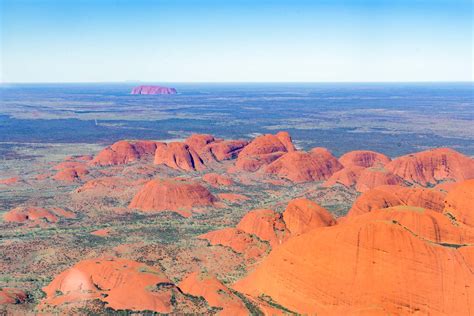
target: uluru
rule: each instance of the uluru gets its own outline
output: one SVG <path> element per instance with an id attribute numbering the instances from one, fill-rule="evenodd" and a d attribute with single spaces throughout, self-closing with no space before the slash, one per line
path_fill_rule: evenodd
<path id="1" fill-rule="evenodd" d="M 140 86 L 134 87 L 131 92 L 131 94 L 136 95 L 164 95 L 177 94 L 177 90 L 174 88 L 160 86 L 152 85 L 142 85 Z"/>

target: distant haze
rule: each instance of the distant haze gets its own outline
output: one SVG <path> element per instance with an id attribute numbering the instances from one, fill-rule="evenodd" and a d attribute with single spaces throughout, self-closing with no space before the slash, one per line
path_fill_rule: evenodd
<path id="1" fill-rule="evenodd" d="M 242 1 L 124 0 L 1 0 L 1 58 L 0 73 L 2 82 L 114 82 L 118 81 L 167 82 L 336 82 L 393 81 L 473 81 L 473 2 L 469 0 L 332 0 Z"/>

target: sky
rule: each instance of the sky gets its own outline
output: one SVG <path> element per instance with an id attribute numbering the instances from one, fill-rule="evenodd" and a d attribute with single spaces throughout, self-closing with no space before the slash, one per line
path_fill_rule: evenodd
<path id="1" fill-rule="evenodd" d="M 0 82 L 113 82 L 132 81 L 155 82 L 384 82 L 429 81 L 472 81 L 474 72 L 473 59 L 473 0 L 291 0 L 236 0 L 153 0 L 0 0 L 0 61 Z"/>

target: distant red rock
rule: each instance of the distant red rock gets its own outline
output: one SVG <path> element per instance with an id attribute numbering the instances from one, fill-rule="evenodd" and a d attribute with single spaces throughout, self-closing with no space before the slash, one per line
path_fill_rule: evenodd
<path id="1" fill-rule="evenodd" d="M 97 154 L 94 159 L 90 161 L 90 164 L 103 166 L 114 165 L 126 164 L 143 158 L 150 155 L 154 154 L 157 147 L 161 144 L 153 141 L 136 141 L 132 142 L 128 141 L 119 141 L 106 148 Z"/>
<path id="2" fill-rule="evenodd" d="M 228 186 L 232 185 L 234 183 L 232 179 L 228 176 L 215 173 L 208 173 L 204 175 L 203 175 L 202 179 L 207 183 L 215 187 Z"/>
<path id="3" fill-rule="evenodd" d="M 290 180 L 294 182 L 320 181 L 328 178 L 335 172 L 341 169 L 342 167 L 335 157 L 331 154 L 320 149 L 317 149 L 310 152 L 294 151 L 284 154 L 265 168 L 265 173 L 275 174 L 279 176 Z"/>
<path id="4" fill-rule="evenodd" d="M 385 165 L 391 161 L 391 159 L 385 155 L 377 152 L 365 150 L 357 150 L 346 153 L 339 158 L 339 162 L 345 167 L 356 166 L 367 168 L 376 166 L 380 167 Z"/>
<path id="5" fill-rule="evenodd" d="M 438 182 L 450 180 L 456 182 L 474 178 L 474 159 L 467 157 L 456 151 L 448 148 L 440 148 L 420 152 L 396 158 L 385 166 L 385 169 L 399 176 L 407 181 L 424 186 L 431 185 L 436 185 Z"/>
<path id="6" fill-rule="evenodd" d="M 156 179 L 148 182 L 143 187 L 135 196 L 130 203 L 129 208 L 134 209 L 140 209 L 144 211 L 173 211 L 185 217 L 191 216 L 191 209 L 195 207 L 212 206 L 217 200 L 205 187 L 195 182 L 182 179 Z"/>
<path id="7" fill-rule="evenodd" d="M 48 209 L 40 207 L 16 207 L 3 215 L 3 217 L 6 222 L 15 222 L 19 223 L 30 222 L 35 222 L 43 220 L 48 222 L 53 223 L 57 222 L 61 217 L 66 218 L 75 218 L 76 216 L 74 213 L 63 209 L 54 207 Z"/>
<path id="8" fill-rule="evenodd" d="M 293 237 L 294 236 L 299 235 L 308 231 L 314 228 L 330 226 L 337 224 L 336 220 L 332 214 L 324 208 L 309 200 L 304 198 L 299 198 L 297 199 L 291 200 L 283 213 L 283 219 L 287 228 Z"/>
<path id="9" fill-rule="evenodd" d="M 0 305 L 13 304 L 19 304 L 24 303 L 27 299 L 27 294 L 22 290 L 13 288 L 3 287 L 4 288 L 0 288 Z"/>
<path id="10" fill-rule="evenodd" d="M 102 301 L 106 306 L 116 310 L 142 311 L 146 310 L 161 313 L 169 313 L 173 311 L 171 300 L 172 300 L 174 286 L 171 282 L 160 270 L 139 262 L 118 258 L 113 260 L 97 259 L 83 260 L 56 276 L 52 282 L 42 289 L 46 294 L 39 307 L 69 305 L 80 303 L 85 301 L 98 300 Z"/>
<path id="11" fill-rule="evenodd" d="M 225 315 L 233 315 L 237 316 L 240 315 L 244 316 L 249 315 L 249 312 L 240 298 L 236 295 L 226 286 L 219 281 L 215 276 L 204 273 L 195 272 L 190 274 L 183 280 L 179 283 L 179 287 L 184 293 L 192 295 L 196 297 L 202 297 L 207 301 L 210 306 L 222 308 L 221 313 Z"/>
<path id="12" fill-rule="evenodd" d="M 377 209 L 381 209 L 400 205 L 405 206 L 410 206 L 427 208 L 438 212 L 442 212 L 444 208 L 444 198 L 445 194 L 437 190 L 424 188 L 404 187 L 393 185 L 383 185 L 367 191 L 357 198 L 349 212 L 348 216 L 360 215 Z"/>
<path id="13" fill-rule="evenodd" d="M 151 85 L 142 85 L 136 87 L 132 89 L 131 94 L 136 95 L 158 95 L 167 94 L 165 95 L 173 94 L 177 94 L 177 90 L 174 88 L 170 88 L 161 86 Z"/>

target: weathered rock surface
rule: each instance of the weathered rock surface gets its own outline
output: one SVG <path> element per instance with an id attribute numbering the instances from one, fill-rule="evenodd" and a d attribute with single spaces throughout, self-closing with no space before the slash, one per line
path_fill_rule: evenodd
<path id="1" fill-rule="evenodd" d="M 456 220 L 461 222 L 467 225 L 474 226 L 474 179 L 457 183 L 448 193 L 445 200 L 445 206 L 444 211 L 452 215 Z"/>
<path id="2" fill-rule="evenodd" d="M 385 169 L 399 176 L 405 180 L 414 183 L 424 186 L 435 185 L 439 182 L 449 180 L 456 182 L 474 178 L 474 159 L 467 157 L 456 151 L 448 148 L 440 148 L 420 152 L 396 158 L 385 166 Z"/>
<path id="3" fill-rule="evenodd" d="M 345 167 L 357 166 L 366 168 L 371 167 L 381 167 L 385 165 L 391 161 L 391 159 L 385 155 L 377 152 L 365 150 L 357 150 L 346 153 L 339 158 L 339 162 Z"/>
<path id="4" fill-rule="evenodd" d="M 275 174 L 279 176 L 290 180 L 297 183 L 312 181 L 320 181 L 328 178 L 335 172 L 341 169 L 342 167 L 335 157 L 320 150 L 308 152 L 294 151 L 284 154 L 265 168 L 265 173 Z"/>
<path id="5" fill-rule="evenodd" d="M 377 209 L 381 209 L 400 205 L 427 208 L 438 212 L 442 212 L 444 208 L 444 198 L 445 194 L 437 190 L 425 188 L 405 187 L 394 185 L 384 185 L 367 191 L 357 198 L 349 212 L 348 216 L 360 215 Z"/>

